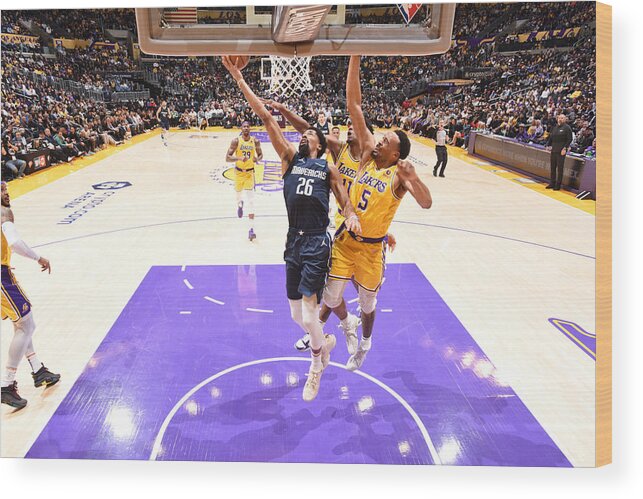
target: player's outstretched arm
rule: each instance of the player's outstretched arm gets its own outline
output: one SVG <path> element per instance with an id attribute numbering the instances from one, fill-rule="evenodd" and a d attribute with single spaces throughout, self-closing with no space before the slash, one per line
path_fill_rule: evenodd
<path id="1" fill-rule="evenodd" d="M 371 159 L 371 154 L 375 147 L 375 139 L 368 129 L 366 123 L 362 109 L 362 99 L 360 77 L 360 56 L 351 56 L 349 64 L 346 87 L 347 108 L 352 122 L 355 135 L 360 145 L 362 164 Z"/>
<path id="2" fill-rule="evenodd" d="M 51 269 L 50 262 L 45 258 L 38 255 L 22 240 L 15 227 L 13 214 L 10 208 L 2 207 L 1 229 L 12 251 L 19 255 L 36 261 L 40 264 L 42 271 L 48 270 L 51 274 Z"/>
<path id="3" fill-rule="evenodd" d="M 398 160 L 397 172 L 395 181 L 397 185 L 393 187 L 396 195 L 401 198 L 405 192 L 409 192 L 415 199 L 420 206 L 425 209 L 429 209 L 432 205 L 432 199 L 430 191 L 428 187 L 419 177 L 414 167 L 410 161 L 406 160 Z"/>
<path id="4" fill-rule="evenodd" d="M 296 153 L 295 147 L 289 142 L 285 138 L 278 124 L 272 115 L 268 111 L 263 104 L 245 81 L 240 70 L 227 55 L 222 58 L 223 64 L 237 83 L 240 89 L 244 95 L 249 105 L 261 120 L 266 128 L 272 144 L 282 161 L 282 173 L 286 171 L 290 162 Z"/>
<path id="5" fill-rule="evenodd" d="M 235 162 L 241 160 L 239 159 L 242 159 L 235 155 L 238 145 L 238 138 L 234 138 L 231 143 L 229 148 L 226 154 L 226 162 Z"/>
<path id="6" fill-rule="evenodd" d="M 269 99 L 264 99 L 260 98 L 261 102 L 271 107 L 279 112 L 299 133 L 303 134 L 306 130 L 310 128 L 310 124 L 303 118 L 290 109 L 285 104 Z M 340 141 L 332 134 L 325 135 L 327 143 L 327 147 L 331 152 L 335 160 L 336 160 L 340 150 Z"/>
<path id="7" fill-rule="evenodd" d="M 353 205 L 352 204 L 346 188 L 342 181 L 341 175 L 336 167 L 329 165 L 331 188 L 339 205 L 342 209 L 343 213 L 346 217 L 345 225 L 346 229 L 356 234 L 361 234 L 361 226 L 357 215 Z"/>

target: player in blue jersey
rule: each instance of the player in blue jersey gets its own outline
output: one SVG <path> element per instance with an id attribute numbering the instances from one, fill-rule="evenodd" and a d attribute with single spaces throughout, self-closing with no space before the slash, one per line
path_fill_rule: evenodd
<path id="1" fill-rule="evenodd" d="M 285 138 L 276 120 L 244 80 L 241 70 L 247 63 L 247 57 L 232 58 L 225 56 L 222 62 L 238 85 L 249 104 L 265 125 L 272 144 L 281 159 L 284 184 L 284 196 L 288 215 L 289 227 L 284 255 L 286 266 L 286 287 L 293 320 L 306 332 L 310 333 L 312 361 L 302 395 L 305 401 L 312 401 L 318 393 L 321 376 L 330 359 L 330 353 L 336 342 L 334 335 L 324 335 L 318 317 L 320 300 L 327 278 L 332 240 L 327 231 L 329 223 L 328 212 L 329 194 L 332 190 L 346 217 L 346 227 L 355 232 L 362 233 L 359 221 L 337 168 L 329 164 L 322 157 L 326 151 L 326 138 L 319 129 L 311 127 L 304 131 L 298 149 Z"/>
<path id="2" fill-rule="evenodd" d="M 168 145 L 166 135 L 169 131 L 170 126 L 169 115 L 169 111 L 167 107 L 167 101 L 163 100 L 160 106 L 157 111 L 156 116 L 160 124 L 161 128 L 161 135 L 162 143 L 166 146 Z"/>

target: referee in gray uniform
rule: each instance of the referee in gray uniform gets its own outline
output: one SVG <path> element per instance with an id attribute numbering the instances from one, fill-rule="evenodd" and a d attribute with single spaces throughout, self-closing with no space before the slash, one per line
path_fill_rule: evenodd
<path id="1" fill-rule="evenodd" d="M 567 123 L 567 119 L 565 115 L 561 114 L 557 116 L 557 125 L 551 130 L 546 144 L 547 148 L 551 150 L 550 165 L 551 170 L 550 175 L 550 182 L 546 189 L 552 189 L 556 191 L 560 190 L 562 182 L 565 159 L 573 138 L 573 133 L 571 128 Z"/>
<path id="2" fill-rule="evenodd" d="M 438 129 L 436 133 L 436 145 L 435 149 L 437 157 L 437 161 L 434 167 L 433 171 L 433 175 L 437 176 L 438 169 L 441 165 L 439 176 L 441 177 L 445 177 L 444 172 L 448 159 L 448 155 L 446 145 L 447 133 L 444 129 L 444 126 L 441 120 L 438 125 Z"/>

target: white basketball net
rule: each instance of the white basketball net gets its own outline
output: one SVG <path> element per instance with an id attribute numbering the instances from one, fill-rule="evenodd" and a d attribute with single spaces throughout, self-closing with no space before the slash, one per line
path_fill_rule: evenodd
<path id="1" fill-rule="evenodd" d="M 270 93 L 277 94 L 286 97 L 291 97 L 313 89 L 310 79 L 309 69 L 311 57 L 288 57 L 270 56 L 270 78 L 264 78 L 270 81 Z"/>

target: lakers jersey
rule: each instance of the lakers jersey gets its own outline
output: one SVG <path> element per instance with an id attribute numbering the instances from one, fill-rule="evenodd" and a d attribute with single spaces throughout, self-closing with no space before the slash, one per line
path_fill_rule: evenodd
<path id="1" fill-rule="evenodd" d="M 350 197 L 351 188 L 355 180 L 359 166 L 360 160 L 353 158 L 350 152 L 350 148 L 347 143 L 343 143 L 340 148 L 337 160 L 337 167 L 343 183 Z M 338 206 L 338 210 L 335 216 L 335 223 L 336 227 L 340 227 L 343 222 L 345 217 L 342 214 L 342 210 Z"/>
<path id="2" fill-rule="evenodd" d="M 1 238 L 1 266 L 10 266 L 11 253 L 11 249 L 5 237 L 4 233 L 2 233 Z"/>
<path id="3" fill-rule="evenodd" d="M 248 141 L 244 140 L 242 136 L 239 136 L 237 148 L 235 152 L 237 157 L 242 157 L 243 159 L 235 163 L 237 169 L 245 171 L 249 170 L 253 170 L 255 165 L 254 160 L 256 156 L 256 147 L 254 138 L 252 136 Z"/>
<path id="4" fill-rule="evenodd" d="M 350 190 L 350 197 L 359 217 L 363 237 L 373 239 L 383 238 L 387 233 L 401 200 L 393 191 L 394 181 L 397 170 L 397 164 L 387 168 L 377 169 L 375 162 L 371 159 L 358 174 Z"/>

